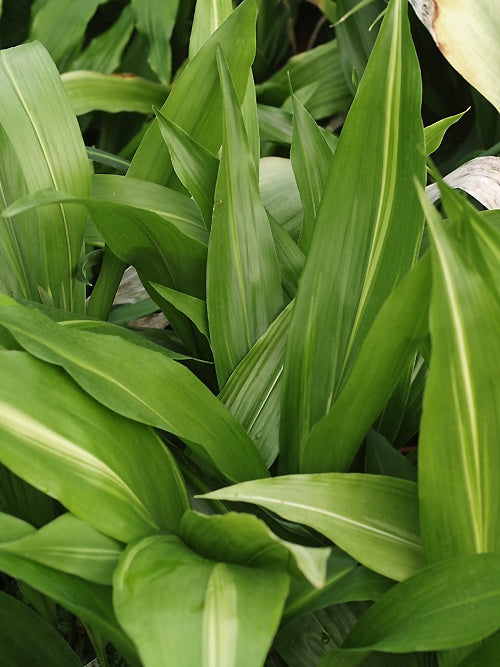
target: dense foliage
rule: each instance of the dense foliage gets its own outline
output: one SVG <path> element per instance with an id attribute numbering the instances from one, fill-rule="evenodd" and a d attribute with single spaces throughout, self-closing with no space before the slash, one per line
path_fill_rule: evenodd
<path id="1" fill-rule="evenodd" d="M 0 653 L 8 665 L 79 665 L 97 655 L 100 665 L 215 667 L 396 665 L 452 667 L 495 666 L 500 648 L 500 354 L 500 159 L 498 14 L 490 3 L 430 3 L 400 0 L 311 0 L 175 1 L 37 0 L 0 5 L 0 58 L 0 577 Z"/>

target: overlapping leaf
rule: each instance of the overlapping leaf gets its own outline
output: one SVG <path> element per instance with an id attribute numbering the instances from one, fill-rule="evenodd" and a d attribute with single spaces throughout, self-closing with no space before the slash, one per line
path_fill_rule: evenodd
<path id="1" fill-rule="evenodd" d="M 421 86 L 418 65 L 410 35 L 405 1 L 393 0 L 388 7 L 376 44 L 345 124 L 333 160 L 321 206 L 310 251 L 297 296 L 288 340 L 285 364 L 280 457 L 283 471 L 299 470 L 300 447 L 314 424 L 326 414 L 347 378 L 369 328 L 384 301 L 414 262 L 422 233 L 423 219 L 414 188 L 414 176 L 421 182 L 424 178 L 423 131 L 420 115 Z M 319 454 L 314 459 L 317 470 L 324 469 L 323 456 Z M 366 123 L 367 114 L 378 119 L 377 124 Z"/>
<path id="2" fill-rule="evenodd" d="M 279 267 L 268 217 L 259 196 L 258 179 L 252 148 L 249 143 L 241 110 L 224 56 L 219 52 L 218 62 L 224 101 L 224 138 L 215 196 L 215 205 L 209 243 L 207 273 L 207 304 L 211 341 L 219 384 L 222 387 L 233 370 L 278 314 L 283 305 Z"/>
<path id="3" fill-rule="evenodd" d="M 120 622 L 137 646 L 145 667 L 159 667 L 171 662 L 180 665 L 199 665 L 205 667 L 257 667 L 262 665 L 277 628 L 288 589 L 288 576 L 284 570 L 273 567 L 246 567 L 228 562 L 219 562 L 202 557 L 190 549 L 177 536 L 157 535 L 135 542 L 125 552 L 114 578 L 114 604 Z"/>
<path id="4" fill-rule="evenodd" d="M 281 476 L 273 479 L 248 482 L 205 494 L 206 498 L 230 500 L 261 505 L 287 519 L 310 526 L 328 537 L 351 556 L 373 570 L 393 579 L 400 580 L 410 576 L 424 567 L 423 554 L 419 536 L 417 490 L 416 484 L 394 478 L 361 474 L 331 474 Z"/>
<path id="5" fill-rule="evenodd" d="M 56 498 L 72 512 L 105 534 L 125 542 L 136 536 L 162 527 L 175 530 L 187 505 L 187 498 L 183 483 L 173 459 L 156 434 L 147 427 L 129 420 L 106 409 L 83 392 L 62 370 L 44 363 L 22 352 L 1 352 L 0 357 L 0 372 L 9 382 L 0 384 L 0 460 L 29 483 Z"/>
<path id="6" fill-rule="evenodd" d="M 79 127 L 64 90 L 57 69 L 44 48 L 37 42 L 2 51 L 0 57 L 0 88 L 2 100 L 0 107 L 0 143 L 2 147 L 0 165 L 0 204 L 3 208 L 27 193 L 48 187 L 59 188 L 75 196 L 88 196 L 90 189 L 90 170 Z M 0 289 L 14 295 L 35 300 L 47 300 L 64 309 L 82 311 L 84 303 L 84 286 L 76 280 L 76 268 L 80 257 L 85 230 L 86 216 L 83 207 L 68 208 L 58 205 L 0 221 Z"/>
<path id="7" fill-rule="evenodd" d="M 453 224 L 446 228 L 434 208 L 422 197 L 432 236 L 433 283 L 430 312 L 432 351 L 429 376 L 426 388 L 420 435 L 419 457 L 422 533 L 427 557 L 432 561 L 463 554 L 499 550 L 500 531 L 497 519 L 500 503 L 500 495 L 497 477 L 500 463 L 500 455 L 498 447 L 500 390 L 500 362 L 498 352 L 498 332 L 500 328 L 500 233 L 455 194 L 442 185 L 444 198 Z"/>

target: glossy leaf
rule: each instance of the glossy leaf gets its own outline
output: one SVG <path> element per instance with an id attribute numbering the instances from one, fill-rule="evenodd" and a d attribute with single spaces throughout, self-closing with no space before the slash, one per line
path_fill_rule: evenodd
<path id="1" fill-rule="evenodd" d="M 152 69 L 163 83 L 168 85 L 171 79 L 172 57 L 170 45 L 170 39 L 174 28 L 179 4 L 179 0 L 169 0 L 168 4 L 161 0 L 131 0 L 131 5 L 135 15 L 137 30 L 147 38 L 150 47 L 148 61 Z"/>
<path id="2" fill-rule="evenodd" d="M 8 553 L 14 553 L 28 560 L 41 563 L 58 570 L 76 575 L 98 584 L 111 585 L 113 572 L 123 548 L 118 542 L 104 535 L 87 523 L 69 514 L 64 514 L 42 528 L 35 533 L 27 535 L 0 545 L 0 549 Z"/>
<path id="3" fill-rule="evenodd" d="M 198 553 L 208 558 L 227 561 L 241 565 L 257 565 L 282 566 L 295 576 L 298 569 L 315 588 L 323 588 L 326 578 L 326 564 L 331 550 L 326 547 L 308 547 L 282 540 L 269 529 L 263 521 L 250 514 L 232 512 L 221 515 L 207 516 L 189 510 L 183 517 L 181 531 L 182 537 L 187 544 Z"/>
<path id="4" fill-rule="evenodd" d="M 285 359 L 283 405 L 280 440 L 282 471 L 300 470 L 300 450 L 312 427 L 327 413 L 351 371 L 367 332 L 384 301 L 414 262 L 419 248 L 423 221 L 412 179 L 423 181 L 425 168 L 423 154 L 423 129 L 420 117 L 421 89 L 418 64 L 410 35 L 405 1 L 391 0 L 373 52 L 346 121 L 335 153 L 318 216 L 313 240 L 296 299 Z M 323 452 L 313 455 L 316 469 L 325 469 L 327 464 Z M 375 126 L 365 123 L 367 112 L 380 120 Z"/>
<path id="5" fill-rule="evenodd" d="M 345 642 L 344 648 L 366 648 L 399 653 L 404 652 L 448 649 L 469 644 L 484 638 L 500 627 L 500 555 L 491 553 L 468 555 L 442 561 L 426 568 L 421 572 L 392 588 L 364 614 Z"/>
<path id="6" fill-rule="evenodd" d="M 3 209 L 15 200 L 29 192 L 48 187 L 60 188 L 76 196 L 88 196 L 90 189 L 90 170 L 79 127 L 64 90 L 56 67 L 41 44 L 33 43 L 2 51 L 0 55 L 0 88 L 2 100 L 0 107 L 0 143 L 2 147 L 0 165 L 0 204 Z M 2 220 L 0 226 L 0 289 L 13 295 L 40 301 L 42 297 L 67 310 L 83 311 L 84 302 L 84 285 L 75 280 L 85 232 L 86 214 L 82 207 L 67 208 L 57 205 L 46 209 Z"/>
<path id="7" fill-rule="evenodd" d="M 241 111 L 224 57 L 219 51 L 218 64 L 224 101 L 224 132 L 222 153 L 215 194 L 215 204 L 209 243 L 207 271 L 207 304 L 211 341 L 219 384 L 222 388 L 231 373 L 255 342 L 264 332 L 282 308 L 281 282 L 276 252 L 267 215 L 259 195 L 258 178 L 252 150 L 249 144 Z"/>
<path id="8" fill-rule="evenodd" d="M 203 457 L 208 458 L 227 479 L 240 481 L 254 477 L 268 476 L 267 469 L 256 448 L 242 427 L 204 385 L 186 368 L 165 356 L 121 338 L 68 329 L 63 325 L 53 323 L 40 312 L 27 312 L 19 307 L 3 307 L 2 321 L 28 351 L 46 361 L 60 365 L 89 393 L 109 408 L 130 418 L 171 432 L 182 438 Z M 191 408 L 196 403 L 196 412 Z"/>
<path id="9" fill-rule="evenodd" d="M 327 472 L 331 470 L 348 470 L 355 454 L 364 437 L 390 398 L 401 376 L 428 332 L 428 308 L 431 279 L 430 260 L 428 254 L 412 269 L 383 305 L 366 336 L 351 374 L 329 412 L 314 427 L 304 445 L 302 463 L 303 469 L 308 472 Z"/>
<path id="10" fill-rule="evenodd" d="M 205 559 L 190 549 L 177 537 L 170 535 L 155 535 L 134 543 L 126 550 L 115 575 L 114 592 L 114 604 L 120 622 L 136 644 L 145 667 L 163 666 L 168 663 L 214 667 L 256 667 L 262 665 L 277 627 L 288 588 L 288 575 L 280 569 L 249 567 Z"/>
<path id="11" fill-rule="evenodd" d="M 291 162 L 287 159 L 271 156 L 260 159 L 259 178 L 259 189 L 264 206 L 273 219 L 277 221 L 294 240 L 298 239 L 302 223 L 303 212 L 300 197 Z"/>
<path id="12" fill-rule="evenodd" d="M 208 321 L 205 301 L 181 292 L 172 289 L 157 283 L 151 283 L 152 288 L 165 300 L 169 302 L 178 310 L 188 317 L 196 326 L 199 331 L 208 339 L 209 337 Z"/>
<path id="13" fill-rule="evenodd" d="M 131 74 L 107 74 L 98 72 L 78 70 L 62 74 L 62 80 L 73 110 L 76 115 L 82 115 L 95 110 L 115 113 L 125 111 L 151 115 L 153 106 L 157 106 L 162 104 L 167 94 L 167 89 L 163 86 Z"/>
<path id="14" fill-rule="evenodd" d="M 418 518 L 417 487 L 414 483 L 393 478 L 360 474 L 331 474 L 283 476 L 271 479 L 249 482 L 207 493 L 204 497 L 256 504 L 271 510 L 287 520 L 305 524 L 325 535 L 351 556 L 371 569 L 393 579 L 400 580 L 410 576 L 424 567 L 424 562 L 419 533 Z"/>
<path id="15" fill-rule="evenodd" d="M 58 667 L 80 667 L 81 663 L 77 656 L 54 628 L 26 605 L 10 595 L 0 591 L 0 654 L 5 665 L 27 665 L 40 666 L 48 664 Z"/>
<path id="16" fill-rule="evenodd" d="M 216 51 L 219 46 L 223 49 L 239 100 L 243 99 L 248 80 L 248 72 L 255 54 L 255 29 L 256 11 L 255 0 L 244 0 L 205 43 L 179 76 L 176 83 L 161 110 L 163 114 L 178 125 L 196 141 L 209 151 L 216 154 L 220 147 L 222 139 L 222 99 L 216 63 Z M 166 183 L 172 174 L 172 166 L 167 148 L 162 140 L 158 125 L 155 120 L 148 130 L 135 154 L 128 175 L 162 184 Z M 190 104 L 186 107 L 186 99 L 190 99 Z"/>
<path id="17" fill-rule="evenodd" d="M 432 353 L 426 389 L 420 434 L 419 457 L 422 532 L 427 557 L 431 562 L 456 555 L 497 550 L 500 542 L 500 529 L 496 518 L 500 503 L 497 473 L 500 464 L 498 447 L 500 388 L 500 360 L 498 354 L 498 332 L 500 328 L 500 296 L 498 290 L 500 275 L 500 234 L 482 220 L 484 231 L 478 234 L 474 228 L 475 213 L 451 191 L 445 190 L 452 206 L 456 200 L 458 208 L 451 215 L 452 225 L 446 228 L 434 208 L 422 197 L 432 237 L 433 284 L 430 311 Z"/>
<path id="18" fill-rule="evenodd" d="M 184 487 L 173 459 L 156 434 L 146 427 L 119 416 L 100 405 L 86 394 L 61 370 L 41 362 L 22 352 L 1 352 L 0 357 L 1 376 L 11 378 L 9 383 L 0 385 L 0 460 L 14 472 L 33 485 L 59 500 L 72 512 L 105 534 L 125 542 L 136 536 L 163 527 L 175 530 L 188 503 Z"/>
<path id="19" fill-rule="evenodd" d="M 35 528 L 25 521 L 19 518 L 0 511 L 0 544 L 11 541 L 16 540 L 36 532 Z"/>

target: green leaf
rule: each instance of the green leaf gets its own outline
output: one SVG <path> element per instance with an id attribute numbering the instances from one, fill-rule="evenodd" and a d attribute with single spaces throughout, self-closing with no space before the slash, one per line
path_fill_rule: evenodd
<path id="1" fill-rule="evenodd" d="M 12 516 L 3 512 L 0 512 L 0 540 L 1 540 L 0 544 L 7 542 L 16 540 L 36 532 L 35 528 L 25 521 L 14 516 Z"/>
<path id="2" fill-rule="evenodd" d="M 391 445 L 389 441 L 377 432 L 372 430 L 369 433 L 366 440 L 366 451 L 365 468 L 367 473 L 392 476 L 417 482 L 417 468 L 405 456 Z"/>
<path id="3" fill-rule="evenodd" d="M 291 160 L 297 184 L 301 197 L 304 214 L 299 243 L 300 248 L 307 254 L 309 251 L 319 207 L 323 194 L 334 151 L 326 141 L 318 125 L 294 94 L 293 99 L 293 130 L 291 150 Z"/>
<path id="4" fill-rule="evenodd" d="M 307 547 L 282 540 L 271 531 L 261 519 L 249 514 L 232 512 L 221 515 L 206 516 L 189 510 L 182 519 L 181 536 L 187 544 L 199 554 L 215 560 L 222 560 L 241 565 L 267 565 L 288 568 L 291 575 L 297 576 L 297 567 L 311 585 L 317 588 L 323 588 L 326 578 L 326 564 L 331 551 L 329 548 Z"/>
<path id="5" fill-rule="evenodd" d="M 482 644 L 468 655 L 464 660 L 459 663 L 459 667 L 483 667 L 489 664 L 495 664 L 500 650 L 500 632 L 497 631 L 495 634 L 484 640 Z"/>
<path id="6" fill-rule="evenodd" d="M 90 189 L 90 173 L 88 160 L 78 124 L 66 95 L 57 69 L 41 44 L 33 43 L 2 51 L 0 55 L 0 141 L 2 157 L 0 161 L 0 205 L 3 209 L 20 197 L 30 192 L 49 187 L 59 188 L 77 196 L 88 196 Z M 67 208 L 58 205 L 21 216 L 3 219 L 0 224 L 0 289 L 17 297 L 29 298 L 40 301 L 40 294 L 46 294 L 55 305 L 70 310 L 83 311 L 85 291 L 83 284 L 75 280 L 76 270 L 82 249 L 86 223 L 86 213 L 82 207 Z"/>
<path id="7" fill-rule="evenodd" d="M 419 471 L 421 502 L 422 532 L 427 559 L 431 562 L 456 555 L 497 550 L 500 543 L 500 527 L 496 518 L 500 497 L 497 475 L 500 458 L 498 447 L 500 390 L 500 359 L 498 355 L 498 332 L 500 328 L 500 233 L 484 220 L 478 222 L 471 206 L 442 184 L 450 207 L 451 226 L 444 226 L 437 212 L 427 201 L 422 192 L 422 200 L 431 232 L 433 281 L 430 311 L 430 325 L 432 349 L 428 381 L 426 387 L 419 443 Z"/>
<path id="8" fill-rule="evenodd" d="M 219 51 L 218 62 L 224 101 L 224 135 L 220 167 L 216 185 L 215 204 L 208 253 L 207 276 L 207 304 L 211 341 L 219 384 L 222 388 L 233 370 L 274 319 L 283 306 L 279 268 L 273 238 L 265 209 L 260 199 L 257 172 L 234 87 L 223 55 Z"/>
<path id="9" fill-rule="evenodd" d="M 188 134 L 184 130 L 169 119 L 160 110 L 155 110 L 161 133 L 168 147 L 174 169 L 179 179 L 193 197 L 202 212 L 207 228 L 211 226 L 214 203 L 214 195 L 219 165 L 219 160 Z"/>
<path id="10" fill-rule="evenodd" d="M 40 312 L 5 306 L 2 310 L 2 321 L 29 352 L 46 361 L 60 365 L 90 394 L 109 408 L 132 419 L 169 431 L 183 439 L 202 457 L 211 461 L 223 476 L 232 481 L 239 481 L 268 475 L 265 465 L 256 448 L 242 427 L 207 388 L 186 368 L 161 354 L 121 338 L 68 329 L 63 325 L 52 322 Z M 173 489 L 181 484 L 180 477 L 174 484 Z M 172 468 L 170 475 L 176 477 L 177 471 Z"/>
<path id="11" fill-rule="evenodd" d="M 231 0 L 198 0 L 196 3 L 189 45 L 189 61 L 193 58 L 210 36 L 227 18 L 233 10 L 233 4 Z"/>
<path id="12" fill-rule="evenodd" d="M 341 67 L 338 41 L 334 39 L 326 43 L 292 57 L 279 71 L 266 81 L 257 87 L 257 96 L 260 102 L 280 107 L 290 95 L 290 82 L 297 96 L 301 89 L 312 84 L 316 85 L 316 91 L 309 100 L 306 106 L 310 114 L 315 118 L 324 118 L 346 110 L 352 99 L 352 95 L 346 83 Z"/>
<path id="13" fill-rule="evenodd" d="M 168 118 L 174 122 L 211 153 L 216 154 L 220 148 L 222 137 L 222 100 L 218 74 L 215 62 L 217 46 L 223 49 L 232 76 L 238 99 L 242 100 L 246 90 L 248 79 L 248 72 L 255 54 L 255 27 L 256 11 L 255 0 L 245 0 L 238 7 L 205 43 L 179 76 L 161 111 Z M 128 175 L 163 184 L 167 182 L 172 173 L 172 166 L 167 148 L 162 140 L 158 123 L 154 120 L 135 154 Z M 191 102 L 186 105 L 187 98 Z"/>
<path id="14" fill-rule="evenodd" d="M 56 667 L 81 667 L 81 663 L 77 656 L 54 628 L 24 604 L 10 595 L 0 591 L 0 654 L 5 665 L 30 665 L 34 667 L 49 665 Z"/>
<path id="15" fill-rule="evenodd" d="M 274 568 L 245 567 L 229 563 L 212 561 L 202 557 L 187 547 L 179 538 L 169 535 L 155 535 L 134 543 L 126 550 L 115 575 L 114 590 L 114 604 L 120 622 L 137 646 L 145 667 L 162 667 L 168 663 L 214 667 L 257 667 L 262 665 L 277 628 L 288 588 L 288 575 L 282 570 Z"/>
<path id="16" fill-rule="evenodd" d="M 148 40 L 150 47 L 148 62 L 152 69 L 158 76 L 164 85 L 170 85 L 172 62 L 172 55 L 170 45 L 170 40 L 176 20 L 179 4 L 179 0 L 169 0 L 168 4 L 161 0 L 131 0 L 131 5 L 135 15 L 137 28 Z"/>
<path id="17" fill-rule="evenodd" d="M 423 227 L 423 218 L 414 187 L 414 177 L 423 182 L 425 172 L 422 123 L 420 118 L 421 86 L 418 63 L 412 42 L 404 0 L 391 0 L 370 60 L 347 118 L 335 153 L 316 223 L 314 236 L 296 299 L 288 341 L 283 381 L 282 448 L 280 459 L 283 471 L 300 470 L 300 450 L 312 427 L 327 413 L 351 371 L 367 332 L 382 304 L 416 259 Z M 322 452 L 314 455 L 315 469 L 325 469 L 327 463 Z M 367 114 L 378 118 L 376 125 L 366 123 Z"/>
<path id="18" fill-rule="evenodd" d="M 77 576 L 64 573 L 41 564 L 31 562 L 16 554 L 10 554 L 0 550 L 0 567 L 2 571 L 39 591 L 52 599 L 98 631 L 115 645 L 118 649 L 127 659 L 131 667 L 140 667 L 133 645 L 118 624 L 113 611 L 111 595 L 111 588 L 88 582 Z"/>
<path id="19" fill-rule="evenodd" d="M 262 201 L 267 211 L 294 240 L 298 239 L 302 223 L 303 212 L 300 197 L 291 162 L 289 159 L 272 156 L 260 159 L 259 180 L 259 187 Z"/>
<path id="20" fill-rule="evenodd" d="M 83 40 L 89 22 L 100 5 L 105 3 L 109 0 L 88 0 L 84 2 L 75 2 L 71 0 L 45 0 L 42 5 L 38 7 L 32 22 L 28 41 L 37 40 L 42 42 L 59 68 L 63 71 L 78 52 Z"/>
<path id="21" fill-rule="evenodd" d="M 31 561 L 38 562 L 58 570 L 79 576 L 90 581 L 100 584 L 111 585 L 113 572 L 123 548 L 118 542 L 102 534 L 86 522 L 70 514 L 64 514 L 32 534 L 27 535 L 0 545 L 0 549 L 8 553 L 13 553 Z"/>
<path id="22" fill-rule="evenodd" d="M 483 638 L 500 628 L 500 555 L 491 553 L 469 555 L 446 560 L 430 566 L 414 576 L 392 588 L 369 609 L 359 621 L 344 644 L 345 648 L 362 648 L 392 652 L 426 651 L 448 649 L 469 644 Z"/>
<path id="23" fill-rule="evenodd" d="M 43 363 L 22 352 L 1 352 L 0 357 L 0 370 L 3 377 L 10 378 L 10 382 L 0 384 L 0 460 L 13 471 L 31 484 L 56 498 L 72 512 L 105 534 L 125 542 L 137 536 L 162 527 L 175 530 L 188 504 L 184 486 L 173 459 L 156 434 L 146 427 L 119 416 L 100 405 L 81 390 L 62 370 Z"/>
<path id="24" fill-rule="evenodd" d="M 218 398 L 239 421 L 253 440 L 268 467 L 273 463 L 278 454 L 281 377 L 283 366 L 283 359 L 292 306 L 288 305 L 259 339 L 236 368 L 227 381 Z"/>
<path id="25" fill-rule="evenodd" d="M 161 105 L 164 101 L 168 91 L 164 86 L 141 78 L 133 74 L 107 74 L 98 72 L 78 70 L 65 73 L 61 78 L 75 115 L 82 115 L 95 110 L 115 113 L 124 111 L 151 114 L 153 106 Z"/>
<path id="26" fill-rule="evenodd" d="M 429 126 L 424 128 L 426 154 L 429 155 L 436 151 L 440 146 L 446 132 L 451 126 L 460 120 L 467 110 L 460 113 L 443 119 Z"/>
<path id="27" fill-rule="evenodd" d="M 151 283 L 152 288 L 164 299 L 172 304 L 178 310 L 188 317 L 195 325 L 200 332 L 209 340 L 209 333 L 207 311 L 205 301 L 181 292 L 172 289 L 157 283 Z"/>
<path id="28" fill-rule="evenodd" d="M 417 487 L 414 483 L 394 478 L 362 474 L 331 474 L 283 476 L 271 479 L 248 482 L 208 493 L 203 497 L 256 504 L 271 510 L 287 520 L 305 524 L 325 535 L 351 556 L 374 571 L 396 580 L 405 579 L 424 567 L 424 562 L 419 533 L 418 518 Z"/>
<path id="29" fill-rule="evenodd" d="M 430 258 L 428 254 L 413 268 L 396 288 L 380 310 L 366 336 L 350 375 L 329 412 L 313 428 L 303 447 L 302 464 L 304 471 L 310 472 L 348 469 L 362 440 L 389 400 L 401 376 L 428 332 L 428 308 L 431 279 Z"/>
<path id="30" fill-rule="evenodd" d="M 113 72 L 119 67 L 123 52 L 129 41 L 134 28 L 133 14 L 130 5 L 124 7 L 120 15 L 109 29 L 92 39 L 88 45 L 76 59 L 71 64 L 71 70 L 90 70 L 109 74 Z"/>

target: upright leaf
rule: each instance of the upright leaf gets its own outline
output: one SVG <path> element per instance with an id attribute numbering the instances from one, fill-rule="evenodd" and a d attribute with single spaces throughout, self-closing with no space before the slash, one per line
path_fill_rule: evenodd
<path id="1" fill-rule="evenodd" d="M 207 304 L 212 347 L 219 383 L 222 387 L 233 370 L 274 319 L 282 307 L 281 280 L 274 242 L 266 212 L 260 199 L 257 173 L 252 151 L 249 144 L 241 111 L 228 68 L 223 55 L 219 52 L 218 62 L 224 101 L 224 130 L 222 154 L 216 188 L 214 213 L 209 243 L 207 273 Z"/>
<path id="2" fill-rule="evenodd" d="M 0 55 L 0 87 L 2 102 L 0 106 L 0 143 L 2 147 L 0 165 L 0 206 L 4 208 L 26 193 L 49 187 L 59 188 L 77 196 L 88 196 L 90 189 L 90 173 L 88 160 L 78 124 L 62 85 L 58 71 L 43 46 L 37 42 L 2 51 Z M 38 300 L 47 299 L 57 306 L 69 310 L 82 311 L 84 306 L 84 285 L 76 280 L 76 270 L 81 253 L 86 223 L 86 215 L 83 208 L 58 205 L 35 212 L 2 220 L 0 226 L 0 289 L 16 296 Z"/>
<path id="3" fill-rule="evenodd" d="M 189 45 L 189 59 L 192 60 L 195 55 L 200 49 L 210 36 L 226 19 L 230 14 L 233 9 L 233 5 L 232 0 L 198 0 L 196 3 Z"/>
<path id="4" fill-rule="evenodd" d="M 99 5 L 104 4 L 109 0 L 86 0 L 86 2 L 75 2 L 71 0 L 47 0 L 38 6 L 31 25 L 29 40 L 38 40 L 43 43 L 58 66 L 63 69 L 68 65 L 78 52 L 83 41 L 88 24 Z"/>
<path id="5" fill-rule="evenodd" d="M 230 15 L 200 49 L 181 74 L 161 110 L 163 114 L 176 123 L 209 151 L 216 154 L 220 148 L 222 136 L 222 103 L 221 92 L 215 59 L 218 44 L 224 51 L 239 99 L 242 100 L 246 90 L 248 79 L 248 72 L 255 54 L 255 29 L 256 11 L 255 0 L 245 0 Z M 135 154 L 129 171 L 129 175 L 163 184 L 167 182 L 172 173 L 172 166 L 167 148 L 162 140 L 158 125 L 155 120 L 148 130 Z M 187 98 L 191 102 L 186 105 Z"/>
<path id="6" fill-rule="evenodd" d="M 326 414 L 349 375 L 367 331 L 384 301 L 415 261 L 422 231 L 423 221 L 413 182 L 415 175 L 420 182 L 424 180 L 423 129 L 420 117 L 421 87 L 418 63 L 411 39 L 405 1 L 391 0 L 374 49 L 345 124 L 333 160 L 317 220 L 313 240 L 296 299 L 285 360 L 281 442 L 282 469 L 293 472 L 299 469 L 300 447 L 313 425 Z M 367 114 L 378 119 L 376 124 L 366 123 Z"/>
<path id="7" fill-rule="evenodd" d="M 190 549 L 177 537 L 170 535 L 155 535 L 134 543 L 127 549 L 116 572 L 114 586 L 114 604 L 120 622 L 135 642 L 145 667 L 161 667 L 170 663 L 181 665 L 199 665 L 203 667 L 259 667 L 263 663 L 277 628 L 288 589 L 288 575 L 282 570 L 271 567 L 246 567 L 228 562 L 219 562 L 202 557 Z"/>
<path id="8" fill-rule="evenodd" d="M 477 233 L 472 224 L 475 215 L 465 202 L 452 217 L 452 227 L 445 227 L 438 214 L 422 195 L 422 199 L 432 236 L 433 283 L 430 312 L 432 347 L 429 376 L 425 393 L 419 445 L 419 479 L 422 531 L 426 554 L 430 562 L 458 555 L 498 550 L 500 543 L 500 526 L 497 519 L 500 508 L 500 491 L 497 478 L 500 461 L 498 434 L 500 430 L 500 359 L 498 353 L 498 333 L 500 329 L 500 296 L 498 290 L 500 278 L 500 234 L 482 220 L 485 232 Z M 459 196 L 446 189 L 451 202 Z"/>
<path id="9" fill-rule="evenodd" d="M 168 85 L 171 79 L 172 57 L 170 45 L 170 39 L 175 23 L 180 0 L 170 0 L 166 3 L 162 0 L 131 0 L 131 5 L 135 15 L 137 29 L 147 38 L 150 48 L 148 61 L 152 69 L 158 76 L 161 82 Z"/>

